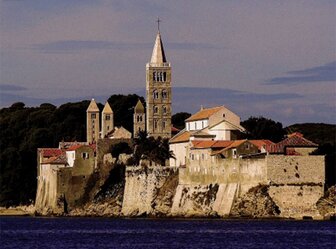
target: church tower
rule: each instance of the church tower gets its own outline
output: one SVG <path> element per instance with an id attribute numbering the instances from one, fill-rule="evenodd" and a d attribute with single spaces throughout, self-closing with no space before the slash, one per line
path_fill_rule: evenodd
<path id="1" fill-rule="evenodd" d="M 171 138 L 171 96 L 171 67 L 169 62 L 167 62 L 161 38 L 160 30 L 158 30 L 150 62 L 146 64 L 146 120 L 147 132 L 149 136 L 167 138 Z"/>
<path id="2" fill-rule="evenodd" d="M 99 120 L 99 109 L 94 99 L 92 99 L 86 112 L 87 112 L 87 141 L 89 144 L 97 142 L 97 141 L 99 138 L 99 131 L 100 127 Z"/>
<path id="3" fill-rule="evenodd" d="M 101 121 L 102 125 L 101 134 L 101 138 L 105 138 L 106 135 L 114 129 L 114 122 L 113 111 L 108 102 L 107 101 L 102 112 L 102 119 Z"/>
<path id="4" fill-rule="evenodd" d="M 133 122 L 134 126 L 133 133 L 133 137 L 137 137 L 138 133 L 138 132 L 147 130 L 145 128 L 145 112 L 144 107 L 140 100 L 139 99 L 134 109 Z"/>

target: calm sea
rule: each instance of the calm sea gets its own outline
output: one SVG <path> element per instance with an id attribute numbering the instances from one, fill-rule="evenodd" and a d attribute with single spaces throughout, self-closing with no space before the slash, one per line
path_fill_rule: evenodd
<path id="1" fill-rule="evenodd" d="M 335 221 L 292 221 L 278 220 L 274 221 L 266 220 L 189 220 L 155 219 L 119 219 L 97 218 L 46 218 L 24 217 L 0 217 L 1 239 L 0 248 L 84 248 L 137 248 L 141 249 L 152 248 L 213 248 L 303 248 L 307 249 L 312 248 L 336 248 Z"/>

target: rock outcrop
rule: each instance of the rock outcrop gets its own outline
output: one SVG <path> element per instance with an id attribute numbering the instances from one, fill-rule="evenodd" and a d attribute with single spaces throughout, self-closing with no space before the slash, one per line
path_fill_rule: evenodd
<path id="1" fill-rule="evenodd" d="M 234 217 L 262 218 L 277 217 L 280 213 L 279 207 L 275 204 L 271 197 L 268 195 L 269 186 L 265 185 L 259 185 L 259 186 L 251 188 L 248 192 L 239 198 L 237 198 L 232 207 L 230 215 Z"/>
<path id="2" fill-rule="evenodd" d="M 326 191 L 324 196 L 318 200 L 317 205 L 318 210 L 322 216 L 326 219 L 331 219 L 331 218 L 335 219 L 336 215 L 336 186 L 332 186 Z"/>

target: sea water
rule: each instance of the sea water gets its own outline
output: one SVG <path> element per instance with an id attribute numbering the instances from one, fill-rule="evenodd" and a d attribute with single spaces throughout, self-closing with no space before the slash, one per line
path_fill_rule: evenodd
<path id="1" fill-rule="evenodd" d="M 53 218 L 31 217 L 0 217 L 1 240 L 0 248 L 13 248 L 17 249 L 24 248 L 104 248 L 137 248 L 141 249 L 152 248 L 210 248 L 214 249 L 219 248 L 310 248 L 336 248 L 336 223 L 332 221 L 304 221 L 282 220 L 254 220 L 190 219 L 123 219 L 101 218 Z"/>

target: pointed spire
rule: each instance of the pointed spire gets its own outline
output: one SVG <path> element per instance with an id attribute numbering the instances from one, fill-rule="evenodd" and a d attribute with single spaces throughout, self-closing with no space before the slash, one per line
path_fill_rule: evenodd
<path id="1" fill-rule="evenodd" d="M 139 99 L 134 109 L 134 112 L 137 113 L 144 113 L 144 107 L 141 101 Z"/>
<path id="2" fill-rule="evenodd" d="M 87 107 L 87 112 L 99 112 L 99 109 L 94 99 L 92 99 L 90 103 L 88 109 Z"/>
<path id="3" fill-rule="evenodd" d="M 106 102 L 104 107 L 102 113 L 111 114 L 113 113 L 113 111 L 111 107 L 108 102 Z"/>
<path id="4" fill-rule="evenodd" d="M 160 32 L 158 31 L 155 42 L 152 54 L 151 61 L 149 62 L 154 63 L 163 63 L 167 62 L 165 55 L 163 46 L 161 38 Z"/>

